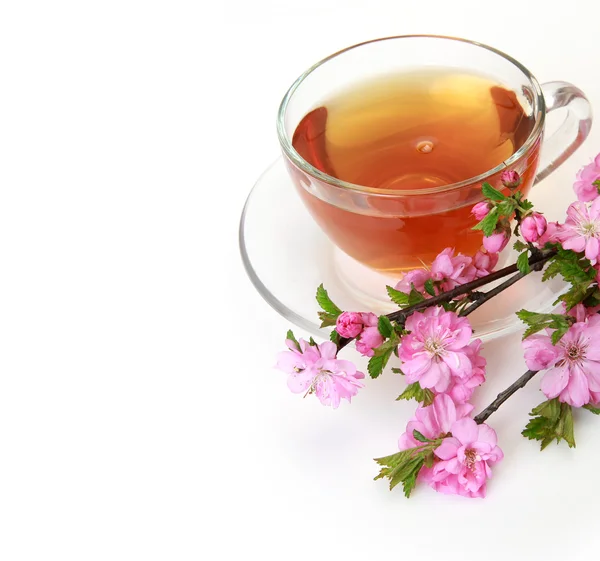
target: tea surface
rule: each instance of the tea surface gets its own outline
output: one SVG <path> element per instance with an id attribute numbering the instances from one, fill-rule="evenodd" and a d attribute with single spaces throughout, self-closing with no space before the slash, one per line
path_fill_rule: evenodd
<path id="1" fill-rule="evenodd" d="M 383 77 L 340 92 L 306 115 L 297 126 L 291 143 L 304 159 L 323 172 L 350 183 L 389 190 L 424 190 L 471 179 L 494 168 L 506 160 L 527 141 L 535 122 L 525 113 L 515 93 L 482 76 L 443 69 L 430 70 Z M 396 211 L 411 206 L 391 199 L 368 197 L 358 203 L 356 213 L 321 200 L 301 187 L 300 193 L 313 216 L 334 242 L 349 255 L 375 269 L 397 272 L 430 263 L 438 252 L 448 245 L 470 256 L 481 247 L 481 232 L 471 231 L 475 221 L 469 210 L 480 195 L 480 184 L 473 185 L 446 194 L 428 195 L 426 212 Z M 522 161 L 523 191 L 527 192 L 533 181 L 539 153 L 539 141 Z M 500 187 L 497 176 L 489 180 Z"/>

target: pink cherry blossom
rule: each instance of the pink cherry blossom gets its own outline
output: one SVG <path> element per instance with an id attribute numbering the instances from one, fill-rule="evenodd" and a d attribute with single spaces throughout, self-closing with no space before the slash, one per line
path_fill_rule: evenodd
<path id="1" fill-rule="evenodd" d="M 476 278 L 477 270 L 472 263 L 472 258 L 461 254 L 454 255 L 454 248 L 446 248 L 436 257 L 431 266 L 431 277 L 434 282 L 438 283 L 442 291 L 448 291 L 460 285 L 470 282 Z"/>
<path id="2" fill-rule="evenodd" d="M 506 246 L 510 238 L 510 234 L 508 234 L 503 230 L 496 230 L 492 235 L 483 237 L 483 245 L 486 250 L 490 253 L 498 253 L 503 250 Z"/>
<path id="3" fill-rule="evenodd" d="M 406 293 L 410 293 L 412 284 L 418 292 L 424 293 L 428 296 L 425 292 L 424 286 L 425 282 L 431 278 L 430 272 L 422 268 L 418 268 L 409 271 L 403 274 L 403 275 L 399 282 L 395 285 L 395 289 Z"/>
<path id="4" fill-rule="evenodd" d="M 480 353 L 482 341 L 479 339 L 474 340 L 464 349 L 471 363 L 472 367 L 471 375 L 465 378 L 456 377 L 452 377 L 450 386 L 445 392 L 451 396 L 455 403 L 464 403 L 470 400 L 476 388 L 485 382 L 487 361 Z"/>
<path id="5" fill-rule="evenodd" d="M 355 344 L 357 350 L 364 356 L 372 357 L 374 354 L 374 349 L 380 346 L 384 340 L 383 336 L 379 333 L 378 326 L 378 316 L 372 313 L 361 313 L 364 328 Z"/>
<path id="6" fill-rule="evenodd" d="M 440 394 L 435 396 L 432 404 L 428 406 L 419 405 L 413 418 L 407 423 L 406 432 L 401 435 L 399 441 L 399 449 L 403 450 L 423 445 L 414 438 L 414 430 L 416 430 L 430 440 L 434 440 L 450 432 L 452 424 L 457 420 L 471 413 L 474 407 L 468 403 L 456 404 L 447 394 Z"/>
<path id="7" fill-rule="evenodd" d="M 288 386 L 293 393 L 314 393 L 323 405 L 331 405 L 334 409 L 339 406 L 341 398 L 351 401 L 351 397 L 355 396 L 363 385 L 359 380 L 364 378 L 364 374 L 358 371 L 352 362 L 336 358 L 337 349 L 335 344 L 331 342 L 325 342 L 318 345 L 311 345 L 304 340 L 299 339 L 299 349 L 293 340 L 285 340 L 289 350 L 278 354 L 277 368 L 288 374 Z"/>
<path id="8" fill-rule="evenodd" d="M 405 433 L 400 436 L 398 443 L 400 451 L 421 446 L 421 443 L 414 438 L 415 429 L 431 441 L 449 433 L 454 422 L 470 414 L 474 407 L 469 403 L 456 404 L 447 394 L 438 394 L 431 405 L 424 407 L 420 404 L 413 418 L 408 422 Z M 419 472 L 419 480 L 430 483 L 434 471 L 424 465 Z"/>
<path id="9" fill-rule="evenodd" d="M 559 237 L 563 247 L 577 252 L 585 252 L 585 256 L 592 264 L 596 264 L 600 250 L 600 198 L 595 200 L 590 206 L 578 201 L 571 204 L 567 211 L 567 219 L 564 225 L 560 228 Z"/>
<path id="10" fill-rule="evenodd" d="M 549 222 L 544 233 L 540 236 L 536 243 L 536 246 L 543 249 L 546 243 L 559 243 L 559 236 L 561 225 L 557 222 Z"/>
<path id="11" fill-rule="evenodd" d="M 336 323 L 336 331 L 341 337 L 348 338 L 353 338 L 358 336 L 362 331 L 364 326 L 361 313 L 356 312 L 344 312 L 338 316 Z"/>
<path id="12" fill-rule="evenodd" d="M 473 264 L 476 270 L 475 278 L 480 278 L 486 276 L 492 272 L 496 266 L 498 262 L 499 257 L 497 253 L 490 253 L 486 251 L 479 250 L 475 255 L 473 259 Z"/>
<path id="13" fill-rule="evenodd" d="M 484 497 L 486 492 L 486 482 L 492 476 L 491 467 L 503 459 L 503 453 L 497 445 L 497 436 L 494 430 L 486 424 L 477 424 L 472 418 L 464 417 L 452 423 L 451 430 L 452 436 L 445 438 L 439 447 L 435 448 L 434 455 L 441 460 L 433 465 L 430 485 L 439 492 L 470 497 Z"/>
<path id="14" fill-rule="evenodd" d="M 542 392 L 550 399 L 558 397 L 559 401 L 564 402 L 576 407 L 580 407 L 592 401 L 592 392 L 600 392 L 600 319 L 597 315 L 584 322 L 579 322 L 572 325 L 567 332 L 556 345 L 552 345 L 549 334 L 539 334 L 529 337 L 523 341 L 526 364 L 532 370 L 548 369 L 542 378 L 541 385 Z"/>
<path id="15" fill-rule="evenodd" d="M 577 195 L 579 201 L 588 202 L 595 200 L 599 196 L 598 189 L 594 184 L 594 182 L 600 180 L 600 153 L 591 163 L 581 168 L 577 174 L 576 180 L 574 184 L 574 189 Z"/>
<path id="16" fill-rule="evenodd" d="M 600 305 L 592 307 L 586 307 L 581 303 L 576 305 L 568 311 L 566 309 L 566 305 L 563 301 L 562 306 L 562 312 L 575 318 L 577 322 L 585 322 L 589 318 L 595 316 L 600 310 Z"/>
<path id="17" fill-rule="evenodd" d="M 522 221 L 520 227 L 521 233 L 525 241 L 534 243 L 538 241 L 540 237 L 544 234 L 547 228 L 547 222 L 545 218 L 541 213 L 535 212 L 525 217 Z"/>
<path id="18" fill-rule="evenodd" d="M 492 205 L 487 201 L 483 201 L 474 205 L 471 212 L 478 221 L 480 221 L 487 216 L 492 207 Z"/>
<path id="19" fill-rule="evenodd" d="M 472 375 L 473 368 L 467 348 L 472 334 L 472 329 L 467 318 L 459 317 L 455 312 L 447 312 L 441 307 L 432 307 L 423 312 L 414 312 L 406 321 L 405 328 L 411 332 L 403 337 L 399 349 L 399 356 L 402 362 L 402 368 L 408 383 L 419 382 L 422 388 L 430 388 L 439 393 L 446 391 L 451 386 L 452 376 L 465 381 Z"/>
<path id="20" fill-rule="evenodd" d="M 514 170 L 506 170 L 502 173 L 500 178 L 503 184 L 510 189 L 514 189 L 518 187 L 521 183 L 521 178 L 518 172 Z"/>

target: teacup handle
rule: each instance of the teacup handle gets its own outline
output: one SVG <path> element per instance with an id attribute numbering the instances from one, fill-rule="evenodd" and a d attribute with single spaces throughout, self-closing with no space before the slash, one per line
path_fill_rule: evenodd
<path id="1" fill-rule="evenodd" d="M 551 136 L 544 140 L 541 153 L 541 165 L 534 182 L 535 184 L 547 177 L 577 150 L 587 137 L 590 131 L 592 123 L 592 112 L 590 103 L 583 92 L 575 86 L 566 82 L 556 81 L 542 84 L 542 89 L 546 104 L 546 113 L 563 108 L 567 108 L 567 115 L 565 120 Z"/>

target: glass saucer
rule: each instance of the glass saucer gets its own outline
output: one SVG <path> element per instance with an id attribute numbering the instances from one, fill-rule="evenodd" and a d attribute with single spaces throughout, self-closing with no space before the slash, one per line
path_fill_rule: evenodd
<path id="1" fill-rule="evenodd" d="M 248 198 L 241 217 L 239 240 L 242 259 L 250 279 L 263 298 L 281 315 L 310 334 L 324 338 L 328 336 L 328 331 L 319 328 L 318 311 L 315 295 L 317 286 L 323 283 L 333 301 L 342 309 L 357 311 L 371 311 L 378 314 L 390 312 L 398 308 L 388 300 L 385 286 L 395 284 L 398 280 L 370 269 L 352 259 L 332 244 L 307 212 L 287 173 L 281 157 L 260 176 Z M 553 303 L 566 285 L 559 277 L 544 283 L 540 282 L 539 273 L 533 273 L 485 304 L 470 316 L 474 331 L 479 339 L 488 340 L 519 330 L 523 326 L 514 313 L 522 308 L 546 314 L 555 308 Z M 501 256 L 501 265 L 515 262 L 516 254 L 508 247 Z"/>

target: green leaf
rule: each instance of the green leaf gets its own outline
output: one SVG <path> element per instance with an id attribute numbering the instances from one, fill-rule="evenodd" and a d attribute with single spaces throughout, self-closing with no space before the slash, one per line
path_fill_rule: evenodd
<path id="1" fill-rule="evenodd" d="M 534 205 L 530 201 L 526 199 L 521 199 L 523 200 L 519 200 L 519 205 L 524 212 L 528 211 L 534 208 Z M 521 195 L 520 191 L 518 195 Z"/>
<path id="2" fill-rule="evenodd" d="M 419 463 L 416 463 L 414 467 L 412 472 L 404 479 L 403 484 L 403 489 L 405 497 L 409 498 L 416 485 L 418 475 L 420 470 L 423 465 L 423 460 L 421 459 Z"/>
<path id="3" fill-rule="evenodd" d="M 553 336 L 553 340 L 557 342 L 568 330 L 571 325 L 574 321 L 573 317 L 560 314 L 543 314 L 532 312 L 525 310 L 520 310 L 517 315 L 528 327 L 523 336 L 523 340 L 535 333 L 547 328 L 557 330 L 558 334 Z"/>
<path id="4" fill-rule="evenodd" d="M 426 454 L 430 454 L 429 450 L 424 451 L 416 448 L 412 448 L 386 457 L 374 459 L 382 468 L 379 473 L 374 479 L 388 478 L 390 482 L 390 491 L 398 484 L 402 482 L 404 490 L 404 495 L 408 498 L 415 486 L 419 472 L 424 463 Z"/>
<path id="5" fill-rule="evenodd" d="M 526 244 L 520 240 L 518 240 L 514 243 L 513 247 L 516 251 L 521 252 L 527 249 L 529 249 L 528 248 L 527 244 Z"/>
<path id="6" fill-rule="evenodd" d="M 433 401 L 434 395 L 432 391 L 428 389 L 422 389 L 419 383 L 415 382 L 407 386 L 403 392 L 396 399 L 396 401 L 403 400 L 409 400 L 414 399 L 419 402 L 426 406 L 431 404 Z"/>
<path id="7" fill-rule="evenodd" d="M 337 318 L 343 311 L 335 305 L 331 300 L 328 295 L 327 290 L 324 289 L 323 284 L 322 284 L 317 288 L 316 299 L 321 309 Z"/>
<path id="8" fill-rule="evenodd" d="M 330 341 L 336 344 L 337 345 L 339 345 L 341 338 L 337 331 L 335 329 L 331 331 L 330 336 Z"/>
<path id="9" fill-rule="evenodd" d="M 473 226 L 473 230 L 482 230 L 485 236 L 489 236 L 493 234 L 500 216 L 496 207 L 489 212 L 487 216 L 480 221 L 477 225 Z"/>
<path id="10" fill-rule="evenodd" d="M 382 356 L 391 350 L 392 352 L 396 348 L 399 343 L 398 337 L 394 332 L 392 337 L 384 342 L 378 347 L 374 349 L 374 356 Z"/>
<path id="11" fill-rule="evenodd" d="M 416 290 L 413 284 L 411 284 L 411 291 L 409 294 L 409 306 L 412 306 L 419 303 L 424 302 L 425 298 L 422 293 Z"/>
<path id="12" fill-rule="evenodd" d="M 389 338 L 395 331 L 393 326 L 388 317 L 384 315 L 379 316 L 378 323 L 378 330 L 381 335 L 385 338 Z"/>
<path id="13" fill-rule="evenodd" d="M 409 306 L 409 295 L 394 288 L 390 286 L 386 286 L 386 289 L 391 301 L 398 305 L 399 307 L 403 308 Z"/>
<path id="14" fill-rule="evenodd" d="M 309 339 L 309 342 L 310 346 L 318 346 L 316 342 L 313 338 L 312 335 Z"/>
<path id="15" fill-rule="evenodd" d="M 334 315 L 327 312 L 318 312 L 318 316 L 320 320 L 321 318 L 321 323 L 320 327 L 322 328 L 336 325 L 337 316 Z"/>
<path id="16" fill-rule="evenodd" d="M 528 251 L 524 251 L 524 252 L 520 254 L 517 260 L 517 267 L 521 273 L 526 274 L 530 272 L 529 258 Z"/>
<path id="17" fill-rule="evenodd" d="M 531 412 L 532 417 L 526 427 L 522 432 L 522 435 L 532 440 L 537 440 L 541 442 L 541 449 L 544 450 L 554 439 L 558 443 L 563 439 L 571 448 L 575 447 L 574 431 L 572 410 L 571 406 L 565 403 L 559 403 L 557 398 L 544 402 L 535 408 Z"/>
<path id="18" fill-rule="evenodd" d="M 548 280 L 557 276 L 561 271 L 561 263 L 556 261 L 551 261 L 547 266 L 544 271 L 542 277 L 542 281 L 544 282 Z"/>
<path id="19" fill-rule="evenodd" d="M 567 323 L 566 325 L 562 325 L 558 326 L 551 336 L 551 341 L 553 345 L 556 345 L 560 340 L 567 332 L 568 331 L 570 326 Z"/>
<path id="20" fill-rule="evenodd" d="M 583 408 L 587 410 L 596 415 L 600 415 L 600 408 L 598 408 L 590 404 L 588 404 L 583 406 Z"/>
<path id="21" fill-rule="evenodd" d="M 494 201 L 502 201 L 507 198 L 504 194 L 497 190 L 488 183 L 487 182 L 482 184 L 482 192 L 485 197 Z"/>
<path id="22" fill-rule="evenodd" d="M 515 210 L 517 205 L 515 201 L 511 198 L 508 198 L 502 202 L 498 206 L 498 213 L 503 216 L 510 217 L 512 216 Z"/>
<path id="23" fill-rule="evenodd" d="M 424 443 L 430 442 L 431 441 L 427 438 L 421 433 L 415 429 L 414 431 L 413 429 L 413 437 L 418 441 Z"/>
<path id="24" fill-rule="evenodd" d="M 383 371 L 393 352 L 393 347 L 385 351 L 382 355 L 378 356 L 376 355 L 370 358 L 367 368 L 369 375 L 373 378 L 377 378 Z"/>
<path id="25" fill-rule="evenodd" d="M 393 373 L 398 374 L 404 375 L 403 371 L 399 368 L 393 367 L 391 369 Z"/>
<path id="26" fill-rule="evenodd" d="M 434 286 L 433 281 L 432 279 L 428 279 L 424 284 L 425 291 L 431 296 L 435 296 L 436 295 Z"/>
<path id="27" fill-rule="evenodd" d="M 294 335 L 294 334 L 291 329 L 287 331 L 286 340 L 291 340 L 295 345 L 298 351 L 302 350 L 301 349 L 299 343 Z"/>

